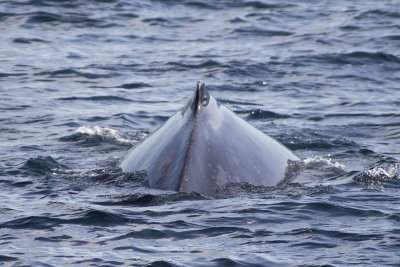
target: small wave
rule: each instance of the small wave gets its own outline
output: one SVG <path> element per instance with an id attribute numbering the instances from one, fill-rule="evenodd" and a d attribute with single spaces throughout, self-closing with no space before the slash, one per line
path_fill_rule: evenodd
<path id="1" fill-rule="evenodd" d="M 8 77 L 17 76 L 22 76 L 27 74 L 25 73 L 1 73 L 0 71 L 0 78 Z"/>
<path id="2" fill-rule="evenodd" d="M 49 156 L 46 157 L 42 156 L 38 156 L 40 157 L 31 158 L 24 164 L 23 169 L 24 169 L 30 174 L 35 176 L 39 176 L 46 175 L 46 174 L 58 171 L 61 168 L 66 168 L 66 166 L 62 164 L 61 164 L 51 157 Z"/>
<path id="3" fill-rule="evenodd" d="M 99 126 L 90 127 L 86 126 L 80 126 L 76 131 L 76 133 L 85 134 L 89 136 L 98 136 L 107 139 L 113 139 L 117 140 L 121 139 L 122 142 L 126 142 L 127 140 L 121 138 L 121 137 L 118 131 L 110 128 L 103 128 Z"/>
<path id="4" fill-rule="evenodd" d="M 339 177 L 343 176 L 346 173 L 344 164 L 334 161 L 330 157 L 326 158 L 319 156 L 311 157 L 297 161 L 290 161 L 286 170 L 285 177 L 281 184 L 285 184 L 293 182 L 305 184 L 312 183 L 318 183 L 330 181 L 334 181 Z"/>
<path id="5" fill-rule="evenodd" d="M 151 87 L 150 85 L 142 82 L 138 82 L 134 83 L 128 83 L 120 85 L 119 87 L 125 89 L 137 89 L 145 87 Z"/>
<path id="6" fill-rule="evenodd" d="M 3 262 L 3 263 L 6 262 L 16 261 L 19 259 L 14 257 L 4 255 L 0 255 L 0 263 Z"/>
<path id="7" fill-rule="evenodd" d="M 361 63 L 376 62 L 381 63 L 385 62 L 400 63 L 400 59 L 394 55 L 382 52 L 371 52 L 358 51 L 346 54 L 342 54 L 338 59 L 342 58 L 346 63 L 346 59 L 353 63 Z"/>
<path id="8" fill-rule="evenodd" d="M 369 189 L 383 190 L 385 182 L 394 181 L 394 180 L 399 181 L 400 177 L 399 166 L 395 163 L 390 164 L 392 165 L 386 166 L 376 166 L 369 169 L 355 176 L 354 180 L 360 183 Z"/>
<path id="9" fill-rule="evenodd" d="M 145 42 L 151 42 L 149 43 L 156 42 L 174 42 L 179 40 L 175 38 L 169 38 L 154 36 L 146 36 L 148 37 L 144 37 L 143 40 L 147 41 Z M 155 70 L 157 70 L 157 68 L 152 69 Z M 146 70 L 144 71 L 148 71 L 150 70 Z"/>
<path id="10" fill-rule="evenodd" d="M 349 118 L 354 117 L 358 117 L 377 118 L 384 118 L 388 117 L 391 118 L 395 118 L 400 117 L 400 114 L 393 113 L 389 113 L 375 114 L 364 112 L 366 113 L 333 113 L 325 115 L 326 118 L 333 117 L 344 117 Z M 354 106 L 361 105 L 364 103 L 356 103 L 352 104 L 347 106 Z"/>
<path id="11" fill-rule="evenodd" d="M 248 105 L 259 106 L 259 104 L 251 102 L 243 101 L 239 101 L 228 99 L 223 99 L 219 98 L 218 101 L 219 103 L 231 105 Z"/>
<path id="12" fill-rule="evenodd" d="M 66 97 L 58 98 L 58 100 L 71 101 L 79 100 L 92 101 L 117 101 L 130 102 L 134 102 L 133 100 L 121 97 L 109 95 L 104 95 L 106 96 L 99 96 L 81 97 Z"/>
<path id="13" fill-rule="evenodd" d="M 150 18 L 142 19 L 143 22 L 168 22 L 168 20 L 164 18 L 160 17 L 155 17 L 157 18 Z"/>
<path id="14" fill-rule="evenodd" d="M 109 78 L 117 76 L 117 74 L 115 73 L 98 74 L 94 73 L 83 72 L 72 69 L 60 69 L 62 70 L 50 71 L 46 71 L 34 74 L 36 75 L 34 76 L 47 76 L 53 78 L 63 78 L 78 77 L 82 77 L 88 79 L 92 79 Z"/>
<path id="15" fill-rule="evenodd" d="M 357 26 L 353 25 L 347 25 L 339 27 L 341 30 L 346 31 L 359 31 L 361 28 Z"/>
<path id="16" fill-rule="evenodd" d="M 228 21 L 231 23 L 244 23 L 247 21 L 244 19 L 239 17 L 235 17 L 237 18 L 231 19 Z"/>
<path id="17" fill-rule="evenodd" d="M 243 5 L 245 7 L 252 7 L 258 9 L 278 9 L 290 7 L 294 7 L 297 5 L 291 4 L 287 4 L 271 3 L 267 3 L 259 1 L 247 1 L 249 2 L 244 2 Z M 239 5 L 240 2 L 236 3 Z"/>
<path id="18" fill-rule="evenodd" d="M 109 212 L 102 211 L 98 210 L 91 209 L 86 211 L 79 216 L 75 218 L 67 219 L 63 220 L 65 224 L 66 223 L 70 224 L 89 225 L 100 225 L 98 226 L 105 225 L 107 226 L 112 225 L 122 225 L 131 222 L 130 218 L 125 218 L 124 216 Z"/>
<path id="19" fill-rule="evenodd" d="M 155 115 L 150 115 L 146 112 L 142 111 L 140 111 L 133 115 L 129 114 L 123 114 L 123 119 L 130 123 L 128 124 L 132 124 L 136 125 L 139 118 L 141 119 L 141 121 L 148 123 L 155 126 L 158 126 L 165 122 L 169 119 L 169 116 Z"/>
<path id="20" fill-rule="evenodd" d="M 212 85 L 207 87 L 214 91 L 243 91 L 247 92 L 254 91 L 259 91 L 258 87 L 256 85 L 252 84 L 242 84 L 238 86 L 237 85 L 229 84 L 224 84 L 215 86 Z"/>
<path id="21" fill-rule="evenodd" d="M 262 79 L 266 78 L 265 77 L 265 76 L 269 76 L 271 72 L 275 71 L 271 68 L 270 63 L 254 63 L 242 61 L 234 60 L 230 61 L 228 67 L 223 71 L 227 74 L 233 76 L 252 77 L 256 77 Z"/>
<path id="22" fill-rule="evenodd" d="M 140 16 L 136 14 L 131 12 L 126 12 L 124 13 L 119 13 L 116 15 L 124 18 L 130 18 L 130 19 L 134 18 L 138 18 Z M 134 37 L 134 35 L 131 35 L 133 39 L 136 38 L 138 37 Z"/>
<path id="23" fill-rule="evenodd" d="M 305 141 L 301 141 L 295 140 L 299 142 L 296 142 L 286 143 L 286 146 L 292 150 L 315 150 L 313 151 L 321 150 L 325 150 L 332 149 L 338 147 L 341 145 L 349 147 L 352 145 L 349 143 L 343 143 L 339 140 L 335 141 L 329 141 L 318 139 L 314 140 Z M 311 119 L 317 121 L 322 119 L 320 119 L 314 117 Z"/>
<path id="24" fill-rule="evenodd" d="M 298 242 L 300 243 L 296 243 L 289 245 L 292 247 L 304 247 L 309 249 L 313 249 L 330 248 L 334 248 L 338 246 L 339 245 L 326 243 L 318 242 Z"/>
<path id="25" fill-rule="evenodd" d="M 327 76 L 328 79 L 333 79 L 342 81 L 345 79 L 351 80 L 355 81 L 354 80 L 358 81 L 363 82 L 367 81 L 382 85 L 385 82 L 369 77 L 362 76 L 360 75 L 355 75 L 347 74 L 345 75 L 337 75 Z"/>
<path id="26" fill-rule="evenodd" d="M 294 7 L 297 5 L 291 4 L 268 3 L 261 1 L 216 1 L 194 0 L 188 0 L 183 2 L 185 6 L 197 8 L 202 9 L 208 9 L 213 10 L 233 8 L 244 8 L 265 9 L 278 9 L 290 7 Z M 183 1 L 174 0 L 156 0 L 162 3 L 172 5 L 177 5 L 182 4 Z"/>
<path id="27" fill-rule="evenodd" d="M 82 260 L 80 260 L 72 262 L 72 265 L 79 266 L 121 266 L 126 265 L 126 260 L 124 260 L 124 262 L 113 260 L 102 260 L 104 259 L 98 257 L 94 257 L 94 258 Z M 94 0 L 97 2 L 111 2 L 115 0 L 113 0 Z M 137 259 L 133 262 L 137 263 Z M 134 264 L 134 265 L 139 266 L 138 264 Z M 144 266 L 144 264 L 141 265 Z"/>
<path id="28" fill-rule="evenodd" d="M 154 253 L 158 252 L 157 250 L 133 246 L 121 246 L 113 248 L 113 250 L 120 251 L 125 251 L 125 250 L 137 252 L 144 253 Z M 163 266 L 170 266 L 168 265 L 160 265 Z M 157 266 L 156 264 L 155 266 Z"/>
<path id="29" fill-rule="evenodd" d="M 338 162 L 334 162 L 331 158 L 324 158 L 320 156 L 316 156 L 316 157 L 307 158 L 302 161 L 306 164 L 315 164 L 319 165 L 321 164 L 333 167 L 342 169 L 343 171 L 345 168 L 346 167 L 342 164 Z"/>
<path id="30" fill-rule="evenodd" d="M 64 137 L 61 138 L 61 141 L 71 141 L 86 140 L 87 138 L 109 142 L 116 142 L 123 145 L 132 145 L 136 143 L 138 139 L 143 138 L 142 134 L 137 134 L 136 140 L 129 139 L 123 133 L 118 131 L 114 129 L 104 127 L 96 126 L 82 126 L 77 129 L 75 134 L 70 136 Z"/>
<path id="31" fill-rule="evenodd" d="M 278 119 L 291 118 L 291 116 L 277 113 L 270 111 L 266 110 L 256 109 L 257 110 L 253 110 L 241 112 L 239 113 L 246 114 L 247 114 L 246 119 L 249 120 L 254 120 L 273 119 Z"/>
<path id="32" fill-rule="evenodd" d="M 13 39 L 13 41 L 14 43 L 29 44 L 36 42 L 43 43 L 49 43 L 51 42 L 42 39 L 36 38 L 17 38 Z"/>
<path id="33" fill-rule="evenodd" d="M 95 96 L 81 97 L 75 96 L 69 97 L 65 97 L 57 98 L 57 100 L 68 101 L 115 101 L 126 102 L 145 103 L 151 104 L 156 103 L 170 103 L 167 101 L 161 101 L 141 100 L 135 100 L 118 96 L 110 95 L 104 95 L 102 96 Z"/>
<path id="34" fill-rule="evenodd" d="M 145 229 L 140 230 L 136 231 L 132 231 L 110 239 L 110 241 L 129 239 L 133 238 L 138 239 L 154 239 L 173 238 L 177 240 L 192 239 L 204 237 L 214 237 L 223 235 L 241 233 L 246 233 L 250 231 L 242 227 L 226 226 L 215 226 L 213 227 L 205 227 L 201 229 L 181 231 L 167 230 Z"/>
<path id="35" fill-rule="evenodd" d="M 113 238 L 107 241 L 114 241 L 134 238 L 135 239 L 160 239 L 170 237 L 172 237 L 171 233 L 172 231 L 165 230 L 165 231 L 153 229 L 142 229 L 144 230 L 132 231 L 124 234 Z"/>
<path id="36" fill-rule="evenodd" d="M 21 146 L 20 149 L 22 151 L 45 151 L 44 149 L 37 145 L 28 145 L 26 146 Z"/>
<path id="37" fill-rule="evenodd" d="M 22 122 L 25 124 L 30 124 L 41 123 L 45 123 L 54 121 L 53 115 L 49 115 L 48 114 L 44 115 L 31 117 L 24 118 L 27 119 Z"/>
<path id="38" fill-rule="evenodd" d="M 121 196 L 121 190 L 128 189 L 129 192 L 148 190 L 148 180 L 146 171 L 123 172 L 121 168 L 112 166 L 117 165 L 118 161 L 114 159 L 107 163 L 111 167 L 89 170 L 90 171 L 69 170 L 58 175 L 58 178 L 68 181 L 67 190 L 71 191 L 80 192 L 89 188 L 95 188 L 95 190 L 100 190 L 107 193 L 107 195 L 100 194 L 96 198 L 105 199 L 107 200 L 96 201 L 93 199 L 93 204 L 108 206 L 119 205 L 114 203 L 119 203 L 120 205 L 124 205 L 125 196 Z M 116 192 L 117 195 L 112 195 L 112 192 Z"/>
<path id="39" fill-rule="evenodd" d="M 389 40 L 398 41 L 400 40 L 400 35 L 389 35 L 384 37 L 382 37 Z"/>
<path id="40" fill-rule="evenodd" d="M 34 6 L 43 7 L 54 6 L 68 8 L 76 8 L 80 6 L 79 1 L 66 1 L 60 0 L 62 1 L 56 0 L 30 0 L 26 1 L 16 1 L 15 5 L 16 4 L 21 5 Z"/>
<path id="41" fill-rule="evenodd" d="M 289 232 L 290 235 L 295 236 L 308 235 L 319 236 L 327 238 L 331 238 L 344 240 L 351 241 L 355 241 L 359 242 L 374 239 L 380 239 L 384 238 L 384 235 L 371 233 L 372 234 L 366 234 L 359 232 L 349 232 L 343 231 L 327 230 L 316 228 L 299 228 L 301 229 L 296 229 Z M 312 210 L 319 211 L 323 213 L 328 213 L 331 217 L 340 216 L 349 216 L 372 217 L 379 217 L 385 215 L 377 211 L 366 211 L 362 210 L 343 207 L 339 205 L 333 205 L 325 203 L 308 203 L 304 206 L 306 206 L 308 211 Z"/>
<path id="42" fill-rule="evenodd" d="M 119 0 L 118 0 L 91 0 L 98 3 L 112 3 L 110 4 L 115 3 L 119 2 Z"/>
<path id="43" fill-rule="evenodd" d="M 131 188 L 136 187 L 148 187 L 147 175 L 147 171 L 124 172 L 119 168 L 113 168 L 109 167 L 111 168 L 97 169 L 93 170 L 79 174 L 81 180 L 85 180 L 92 184 L 98 184 L 100 183 L 106 185 L 113 185 L 119 187 L 127 187 Z"/>
<path id="44" fill-rule="evenodd" d="M 34 240 L 49 242 L 60 242 L 70 239 L 72 239 L 72 237 L 68 235 L 62 235 L 58 236 L 42 237 L 36 237 Z"/>
<path id="45" fill-rule="evenodd" d="M 167 194 L 157 194 L 141 193 L 133 194 L 125 196 L 120 196 L 116 198 L 111 200 L 98 202 L 94 202 L 95 204 L 107 206 L 150 206 L 154 206 L 163 205 L 167 203 L 173 202 L 186 201 L 199 200 L 210 199 L 200 194 L 195 192 L 175 192 Z"/>
<path id="46" fill-rule="evenodd" d="M 205 60 L 207 61 L 197 62 L 187 62 L 183 63 L 179 62 L 168 62 L 167 65 L 171 65 L 176 67 L 176 70 L 196 69 L 206 69 L 218 67 L 224 67 L 224 65 L 214 60 Z"/>
<path id="47" fill-rule="evenodd" d="M 319 184 L 312 186 L 308 186 L 304 184 L 296 183 L 289 183 L 283 182 L 277 186 L 257 186 L 247 183 L 231 183 L 227 185 L 221 190 L 216 194 L 215 199 L 222 199 L 236 197 L 246 197 L 267 199 L 274 198 L 272 199 L 282 198 L 286 199 L 287 198 L 296 199 L 300 198 L 304 196 L 309 196 L 318 194 L 322 194 L 332 192 L 333 188 L 329 185 L 323 185 Z"/>
<path id="48" fill-rule="evenodd" d="M 0 12 L 0 21 L 4 21 L 7 17 L 17 16 L 18 15 L 14 13 L 10 13 Z"/>
<path id="49" fill-rule="evenodd" d="M 244 28 L 239 28 L 234 30 L 233 33 L 239 34 L 242 35 L 263 36 L 266 37 L 285 36 L 289 36 L 294 34 L 293 32 L 278 30 L 269 30 L 256 27 L 242 27 Z"/>
<path id="50" fill-rule="evenodd" d="M 159 17 L 155 17 L 157 18 L 146 18 L 142 20 L 144 22 L 149 24 L 147 25 L 154 26 L 171 27 L 175 28 L 180 27 L 182 27 L 182 25 L 176 22 L 182 22 L 179 19 L 171 20 L 165 18 Z"/>
<path id="51" fill-rule="evenodd" d="M 314 61 L 323 63 L 336 64 L 348 64 L 359 65 L 372 64 L 393 63 L 400 64 L 400 58 L 392 54 L 381 52 L 374 52 L 356 51 L 349 53 L 343 53 L 325 54 L 310 56 L 302 56 L 294 58 L 293 57 L 293 61 L 298 61 L 303 63 L 306 62 L 314 62 Z"/>
<path id="52" fill-rule="evenodd" d="M 28 26 L 36 24 L 44 24 L 59 23 L 80 24 L 85 27 L 92 27 L 103 28 L 116 26 L 116 23 L 110 23 L 97 19 L 90 18 L 89 15 L 82 13 L 73 13 L 71 12 L 63 14 L 59 14 L 46 12 L 42 11 L 25 14 L 23 14 L 29 16 L 25 23 L 25 26 Z"/>
<path id="53" fill-rule="evenodd" d="M 0 224 L 0 228 L 17 229 L 25 229 L 48 230 L 53 229 L 58 226 L 64 224 L 94 225 L 97 226 L 108 225 L 122 225 L 131 222 L 131 219 L 125 218 L 124 216 L 102 211 L 90 209 L 84 211 L 72 218 L 59 218 L 44 216 L 29 216 L 5 222 Z"/>
<path id="54" fill-rule="evenodd" d="M 61 223 L 61 220 L 57 218 L 50 218 L 46 216 L 29 216 L 25 217 L 9 221 L 0 224 L 0 230 L 1 228 L 16 229 L 35 229 L 39 230 L 52 229 L 57 226 Z"/>
<path id="55" fill-rule="evenodd" d="M 373 10 L 369 10 L 362 13 L 354 17 L 358 20 L 366 19 L 370 19 L 389 18 L 400 18 L 400 13 L 395 11 L 390 11 L 384 10 L 377 9 Z"/>
<path id="56" fill-rule="evenodd" d="M 61 20 L 61 16 L 56 14 L 44 12 L 40 11 L 41 12 L 38 12 L 30 14 L 29 19 L 25 22 L 29 24 L 34 23 L 47 23 L 51 22 L 60 21 Z"/>
<path id="57" fill-rule="evenodd" d="M 216 258 L 210 261 L 210 263 L 204 264 L 199 264 L 199 267 L 204 267 L 233 266 L 248 266 L 259 267 L 263 266 L 276 267 L 282 267 L 284 266 L 289 267 L 294 265 L 291 261 L 286 258 L 279 257 L 275 257 L 269 254 L 265 253 L 261 254 L 260 252 L 256 254 L 251 254 L 251 256 L 247 256 L 241 255 L 226 257 Z M 281 240 L 278 242 L 286 243 L 285 241 Z M 273 245 L 274 241 L 271 241 L 271 245 L 275 246 Z"/>
<path id="58" fill-rule="evenodd" d="M 12 105 L 8 106 L 7 104 L 1 107 L 0 106 L 0 110 L 6 111 L 17 110 L 15 111 L 25 110 L 32 107 L 31 105 L 17 105 L 14 103 L 9 103 Z M 1 78 L 1 74 L 0 72 L 0 76 Z"/>
<path id="59" fill-rule="evenodd" d="M 186 1 L 185 0 L 184 5 L 191 7 L 194 7 L 206 9 L 211 9 L 213 10 L 222 8 L 220 7 L 222 6 L 215 4 L 211 4 L 207 1 L 192 1 L 188 0 L 190 1 Z"/>
<path id="60" fill-rule="evenodd" d="M 342 137 L 343 138 L 337 138 L 332 136 L 328 136 L 311 129 L 303 129 L 302 132 L 299 132 L 294 135 L 289 143 L 285 143 L 286 146 L 292 150 L 300 150 L 327 151 L 335 149 L 339 147 L 346 148 L 359 148 L 359 145 L 352 140 L 347 139 Z M 323 117 L 312 117 L 307 119 L 318 121 L 323 119 Z"/>
<path id="61" fill-rule="evenodd" d="M 91 122 L 95 122 L 102 121 L 110 119 L 110 117 L 98 116 L 91 116 L 93 117 L 86 118 L 85 121 Z"/>

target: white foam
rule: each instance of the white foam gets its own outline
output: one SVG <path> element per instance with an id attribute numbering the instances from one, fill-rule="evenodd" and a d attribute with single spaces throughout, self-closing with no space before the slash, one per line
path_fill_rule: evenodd
<path id="1" fill-rule="evenodd" d="M 398 165 L 396 164 L 391 164 L 386 168 L 382 166 L 377 166 L 365 171 L 353 179 L 365 185 L 368 189 L 383 190 L 384 188 L 384 183 L 390 180 L 394 179 L 398 179 L 400 178 L 400 174 L 398 173 L 399 169 Z"/>
<path id="2" fill-rule="evenodd" d="M 383 180 L 388 180 L 398 178 L 398 165 L 396 164 L 391 164 L 388 169 L 386 169 L 383 167 L 375 167 L 371 169 L 366 171 L 365 174 L 372 178 Z"/>
<path id="3" fill-rule="evenodd" d="M 138 141 L 136 140 L 131 140 L 123 137 L 122 133 L 120 131 L 113 129 L 105 127 L 97 126 L 81 126 L 76 130 L 76 134 L 77 133 L 83 134 L 95 137 L 99 137 L 103 140 L 107 140 L 116 141 L 119 143 L 126 144 L 134 144 Z"/>
<path id="4" fill-rule="evenodd" d="M 316 163 L 322 163 L 332 167 L 338 168 L 344 170 L 345 170 L 345 165 L 341 163 L 334 161 L 329 157 L 331 155 L 328 155 L 328 158 L 325 158 L 321 156 L 317 156 L 304 159 L 301 161 L 306 165 Z"/>

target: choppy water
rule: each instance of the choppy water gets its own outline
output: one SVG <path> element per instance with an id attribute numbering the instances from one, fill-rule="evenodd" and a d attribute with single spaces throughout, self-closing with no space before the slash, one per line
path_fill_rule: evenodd
<path id="1" fill-rule="evenodd" d="M 398 165 L 400 161 L 400 8 L 398 1 L 218 1 L 39 0 L 2 0 L 0 7 L 0 265 L 13 266 L 316 266 L 324 265 L 400 266 L 400 182 Z M 215 198 L 207 198 L 195 193 L 176 193 L 147 189 L 143 173 L 125 174 L 115 168 L 115 163 L 129 148 L 154 130 L 183 105 L 200 79 L 204 80 L 212 95 L 254 126 L 288 146 L 302 160 L 291 166 L 291 183 L 275 188 L 252 187 L 244 184 L 230 187 Z"/>

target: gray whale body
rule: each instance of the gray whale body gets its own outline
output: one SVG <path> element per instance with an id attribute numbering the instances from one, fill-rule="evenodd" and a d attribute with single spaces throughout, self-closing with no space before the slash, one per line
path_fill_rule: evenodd
<path id="1" fill-rule="evenodd" d="M 208 92 L 203 82 L 198 82 L 195 94 L 183 109 L 172 116 L 157 130 L 133 148 L 120 160 L 119 167 L 125 172 L 130 172 L 142 170 L 146 170 L 150 188 L 187 192 L 195 191 L 204 195 L 213 195 L 230 183 L 236 183 L 245 182 L 253 185 L 268 186 L 275 186 L 284 179 L 286 168 L 289 160 L 299 160 L 288 148 L 266 135 L 237 116 L 225 106 L 219 104 Z"/>

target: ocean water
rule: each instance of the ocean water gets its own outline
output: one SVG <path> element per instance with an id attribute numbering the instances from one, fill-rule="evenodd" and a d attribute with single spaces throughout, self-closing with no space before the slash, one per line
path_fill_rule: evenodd
<path id="1" fill-rule="evenodd" d="M 1 0 L 0 8 L 0 265 L 13 266 L 400 266 L 400 40 L 400 5 L 398 1 L 330 1 L 170 0 L 166 1 L 90 0 Z M 197 80 L 204 80 L 211 94 L 245 120 L 290 148 L 301 160 L 291 164 L 289 182 L 279 187 L 255 187 L 247 184 L 231 185 L 215 197 L 206 197 L 196 193 L 180 193 L 149 189 L 143 172 L 123 173 L 115 166 L 119 159 L 134 145 L 153 131 L 184 105 L 193 92 Z"/>

